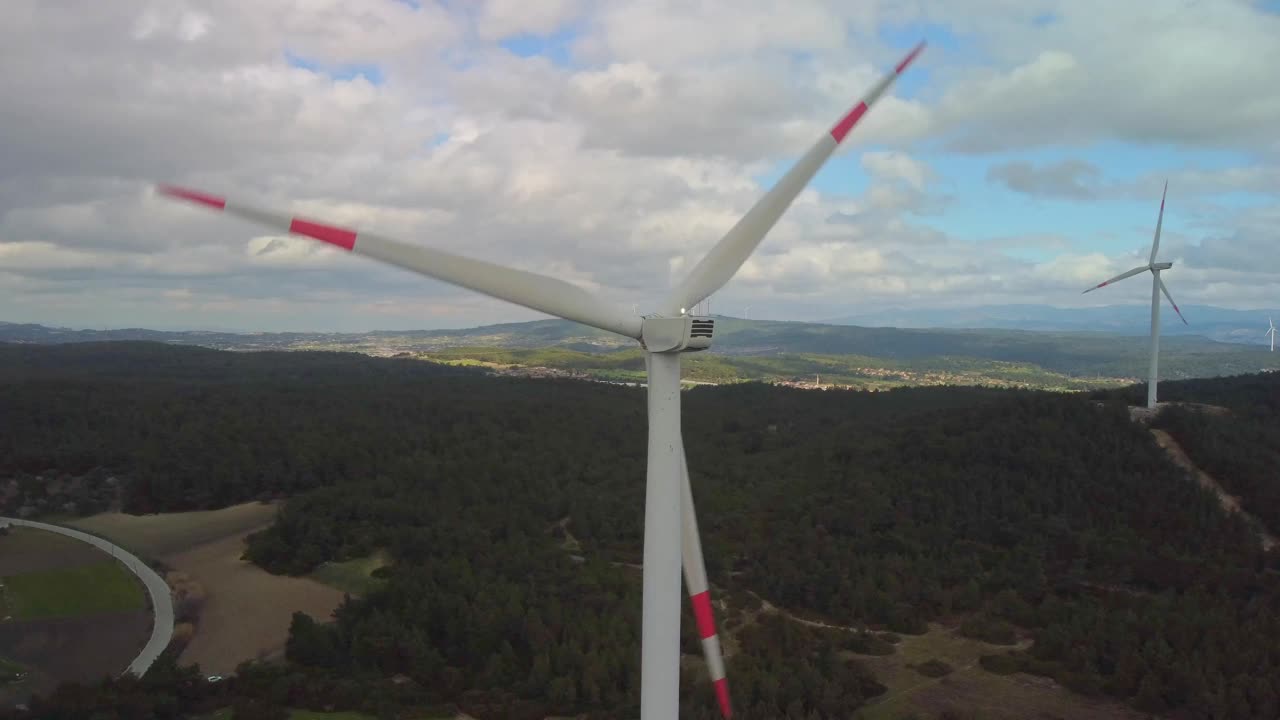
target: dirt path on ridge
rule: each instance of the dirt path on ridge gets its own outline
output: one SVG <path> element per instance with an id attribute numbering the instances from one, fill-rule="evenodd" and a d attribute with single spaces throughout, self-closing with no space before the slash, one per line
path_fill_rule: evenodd
<path id="1" fill-rule="evenodd" d="M 1277 538 L 1264 530 L 1264 525 L 1243 508 L 1238 498 L 1228 493 L 1218 481 L 1195 465 L 1177 441 L 1164 430 L 1152 429 L 1150 431 L 1155 438 L 1158 445 L 1165 450 L 1174 462 L 1188 471 L 1201 486 L 1215 493 L 1224 509 L 1229 513 L 1238 513 L 1253 523 L 1259 530 L 1261 544 L 1264 551 L 1268 551 L 1277 546 Z"/>

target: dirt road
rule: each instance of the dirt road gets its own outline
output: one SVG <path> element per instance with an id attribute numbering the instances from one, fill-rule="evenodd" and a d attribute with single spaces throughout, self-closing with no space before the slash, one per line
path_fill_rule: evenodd
<path id="1" fill-rule="evenodd" d="M 1228 493 L 1217 480 L 1196 466 L 1180 445 L 1165 430 L 1151 429 L 1150 431 L 1160 446 L 1166 451 L 1174 462 L 1188 471 L 1201 486 L 1215 493 L 1223 509 L 1230 513 L 1239 513 L 1260 528 L 1265 527 L 1243 508 L 1238 498 Z M 1260 540 L 1263 550 L 1269 550 L 1276 547 L 1278 541 L 1276 537 L 1260 529 Z"/>

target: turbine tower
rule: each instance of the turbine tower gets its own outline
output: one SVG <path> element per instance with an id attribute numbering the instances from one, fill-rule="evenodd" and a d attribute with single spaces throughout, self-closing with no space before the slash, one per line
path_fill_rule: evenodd
<path id="1" fill-rule="evenodd" d="M 164 184 L 159 192 L 231 214 L 277 230 L 307 236 L 352 252 L 525 307 L 638 340 L 645 352 L 648 381 L 648 452 L 644 519 L 640 720 L 674 720 L 678 717 L 680 636 L 680 569 L 682 565 L 697 627 L 722 713 L 729 718 L 731 709 L 719 642 L 716 634 L 681 433 L 681 353 L 707 349 L 713 340 L 714 320 L 689 314 L 698 304 L 730 280 L 858 122 L 925 48 L 922 41 L 827 131 L 727 233 L 657 307 L 659 312 L 640 316 L 563 280 L 231 201 L 222 197 Z"/>
<path id="2" fill-rule="evenodd" d="M 1156 257 L 1159 246 L 1167 186 L 1166 179 L 1148 265 L 1140 266 L 1083 291 L 1086 293 L 1149 270 L 1152 274 L 1151 327 L 1150 342 L 1149 377 L 1147 393 L 1147 407 L 1154 409 L 1157 403 L 1157 387 L 1160 305 L 1159 296 L 1162 291 L 1184 324 L 1188 324 L 1169 293 L 1160 276 L 1161 271 L 1172 268 L 1172 262 L 1156 262 Z"/>
<path id="3" fill-rule="evenodd" d="M 1276 327 L 1274 324 L 1273 319 L 1269 316 L 1269 330 L 1263 336 L 1269 335 L 1271 336 L 1270 345 L 1270 351 L 1274 352 L 1275 341 L 1276 331 Z"/>

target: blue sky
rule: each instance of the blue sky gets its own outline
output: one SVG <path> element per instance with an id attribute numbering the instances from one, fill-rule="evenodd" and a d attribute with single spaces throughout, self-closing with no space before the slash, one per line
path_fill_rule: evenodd
<path id="1" fill-rule="evenodd" d="M 572 44 L 579 34 L 579 27 L 569 26 L 547 36 L 524 33 L 501 40 L 499 44 L 508 51 L 520 57 L 528 57 L 537 56 L 544 57 L 560 67 L 573 67 Z"/>
<path id="2" fill-rule="evenodd" d="M 383 84 L 385 80 L 384 70 L 379 64 L 371 63 L 326 63 L 286 50 L 284 54 L 285 61 L 291 66 L 323 74 L 332 79 L 343 81 L 351 80 L 357 77 L 362 77 L 375 86 Z"/>

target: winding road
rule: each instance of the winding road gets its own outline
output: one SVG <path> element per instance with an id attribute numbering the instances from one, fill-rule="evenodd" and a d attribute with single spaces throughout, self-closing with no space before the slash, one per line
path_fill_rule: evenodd
<path id="1" fill-rule="evenodd" d="M 174 624 L 174 610 L 170 590 L 166 582 L 145 563 L 135 556 L 105 539 L 74 529 L 52 524 L 6 517 L 0 517 L 0 528 L 11 525 L 34 528 L 64 535 L 89 543 L 119 560 L 142 581 L 150 597 L 153 610 L 153 626 L 149 640 L 137 656 L 124 671 L 142 677 L 171 641 Z"/>

